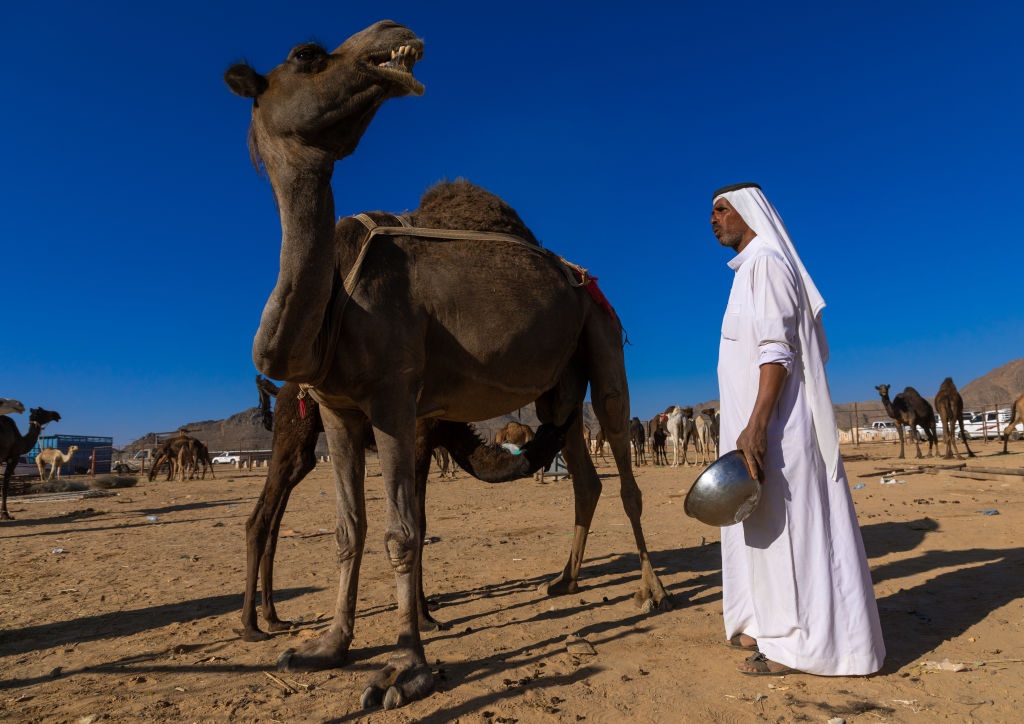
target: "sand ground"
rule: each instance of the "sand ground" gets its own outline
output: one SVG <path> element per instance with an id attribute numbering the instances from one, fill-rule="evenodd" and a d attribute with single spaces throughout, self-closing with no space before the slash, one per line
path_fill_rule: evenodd
<path id="1" fill-rule="evenodd" d="M 435 694 L 396 711 L 362 712 L 358 699 L 368 673 L 382 663 L 395 639 L 394 577 L 384 556 L 382 480 L 378 475 L 367 478 L 370 526 L 351 661 L 345 668 L 309 674 L 282 674 L 296 691 L 285 691 L 267 676 L 281 652 L 324 630 L 333 610 L 337 577 L 332 480 L 324 464 L 294 492 L 278 554 L 278 611 L 303 623 L 262 643 L 243 643 L 237 636 L 244 564 L 244 522 L 263 484 L 263 474 L 220 471 L 217 480 L 143 483 L 114 497 L 72 502 L 10 503 L 16 521 L 0 523 L 0 720 L 86 723 L 99 720 L 464 722 L 775 721 L 1020 721 L 1024 697 L 1024 552 L 1021 543 L 1024 497 L 1020 484 L 957 478 L 946 473 L 897 475 L 905 484 L 882 486 L 877 468 L 895 458 L 894 445 L 844 446 L 844 453 L 871 457 L 846 463 L 859 513 L 889 652 L 883 673 L 867 678 L 749 678 L 734 671 L 743 654 L 722 646 L 719 532 L 684 516 L 682 498 L 695 476 L 695 468 L 641 467 L 636 474 L 645 496 L 644 524 L 654 564 L 675 602 L 675 610 L 643 616 L 631 600 L 638 581 L 638 561 L 611 464 L 597 462 L 606 487 L 594 521 L 578 595 L 554 598 L 540 596 L 536 585 L 563 568 L 571 539 L 572 483 L 523 481 L 493 487 L 461 475 L 454 481 L 431 479 L 428 493 L 429 543 L 424 554 L 426 588 L 440 606 L 434 614 L 452 629 L 423 636 L 438 683 Z M 977 444 L 980 465 L 1024 467 L 1024 442 L 1010 456 L 996 456 L 997 444 Z M 564 642 L 571 633 L 587 639 L 595 655 L 570 655 Z M 930 669 L 924 662 L 948 659 L 968 666 L 959 672 Z"/>

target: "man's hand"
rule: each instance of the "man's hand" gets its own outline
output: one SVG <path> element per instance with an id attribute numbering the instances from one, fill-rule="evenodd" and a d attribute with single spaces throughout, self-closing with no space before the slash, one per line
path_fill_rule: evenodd
<path id="1" fill-rule="evenodd" d="M 743 453 L 750 476 L 764 484 L 764 460 L 767 448 L 767 429 L 758 422 L 752 419 L 738 437 L 736 443 L 736 448 Z"/>
<path id="2" fill-rule="evenodd" d="M 743 452 L 750 476 L 763 484 L 765 479 L 764 463 L 767 447 L 767 427 L 780 395 L 787 375 L 785 367 L 776 363 L 768 363 L 760 366 L 759 387 L 754 407 L 747 425 L 737 438 L 736 448 Z"/>

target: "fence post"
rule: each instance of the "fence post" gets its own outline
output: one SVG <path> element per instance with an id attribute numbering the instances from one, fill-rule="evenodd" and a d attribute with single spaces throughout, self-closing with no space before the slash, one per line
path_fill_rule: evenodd
<path id="1" fill-rule="evenodd" d="M 996 438 L 997 442 L 1001 436 L 1001 432 L 999 416 L 999 406 L 997 402 L 995 405 L 995 411 L 996 431 L 997 433 Z"/>
<path id="2" fill-rule="evenodd" d="M 855 432 L 855 446 L 859 446 L 859 414 L 857 404 L 855 401 L 854 404 Z"/>

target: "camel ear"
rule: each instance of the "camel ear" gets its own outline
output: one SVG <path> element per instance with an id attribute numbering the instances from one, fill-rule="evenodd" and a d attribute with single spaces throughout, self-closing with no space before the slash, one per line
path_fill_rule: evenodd
<path id="1" fill-rule="evenodd" d="M 243 62 L 230 67 L 224 74 L 224 80 L 232 92 L 242 97 L 255 98 L 265 91 L 268 85 L 266 78 L 259 74 L 251 67 Z"/>

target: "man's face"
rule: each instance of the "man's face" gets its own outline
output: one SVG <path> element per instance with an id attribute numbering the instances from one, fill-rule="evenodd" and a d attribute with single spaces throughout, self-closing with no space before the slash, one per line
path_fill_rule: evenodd
<path id="1" fill-rule="evenodd" d="M 714 203 L 711 218 L 712 231 L 722 246 L 730 247 L 738 252 L 741 245 L 753 238 L 755 234 L 746 223 L 741 216 L 725 198 L 719 198 Z"/>

